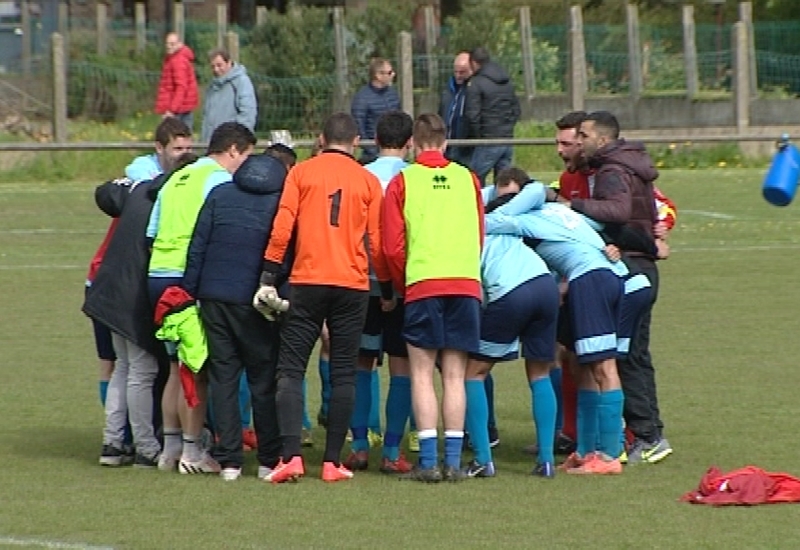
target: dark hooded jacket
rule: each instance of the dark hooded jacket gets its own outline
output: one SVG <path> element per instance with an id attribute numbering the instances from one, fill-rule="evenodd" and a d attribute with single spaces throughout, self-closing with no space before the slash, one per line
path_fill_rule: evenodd
<path id="1" fill-rule="evenodd" d="M 246 305 L 251 303 L 258 286 L 263 264 L 263 258 L 280 200 L 286 176 L 286 169 L 278 159 L 268 155 L 251 155 L 234 174 L 233 183 L 216 187 L 208 196 L 199 214 L 188 250 L 186 268 L 181 286 L 190 294 L 199 300 L 212 300 L 231 304 Z"/>
<path id="2" fill-rule="evenodd" d="M 118 224 L 92 285 L 88 288 L 83 310 L 85 314 L 107 326 L 114 332 L 157 357 L 164 355 L 164 345 L 156 340 L 152 306 L 148 292 L 148 269 L 150 252 L 144 236 L 154 201 L 158 191 L 167 179 L 163 174 L 152 180 L 136 184 L 126 178 L 105 183 L 96 188 L 95 199 L 99 208 L 111 217 L 118 218 Z"/>
<path id="3" fill-rule="evenodd" d="M 590 166 L 596 169 L 593 195 L 591 199 L 575 199 L 571 201 L 572 208 L 599 222 L 617 224 L 628 224 L 653 237 L 653 226 L 657 219 L 653 185 L 659 174 L 643 144 L 639 142 L 628 142 L 623 139 L 619 139 L 599 149 L 589 160 Z"/>
<path id="4" fill-rule="evenodd" d="M 467 127 L 467 136 L 473 138 L 494 138 L 513 137 L 514 126 L 520 117 L 520 105 L 514 89 L 514 85 L 505 69 L 492 61 L 488 61 L 471 77 L 467 84 L 464 111 L 464 116 Z"/>

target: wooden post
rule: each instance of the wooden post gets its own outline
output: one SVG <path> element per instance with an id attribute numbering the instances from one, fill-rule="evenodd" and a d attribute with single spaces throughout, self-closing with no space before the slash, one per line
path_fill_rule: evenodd
<path id="1" fill-rule="evenodd" d="M 643 88 L 642 63 L 642 54 L 639 27 L 638 7 L 634 4 L 626 4 L 628 45 L 630 94 L 633 100 L 637 101 L 641 96 Z"/>
<path id="2" fill-rule="evenodd" d="M 100 56 L 106 56 L 108 49 L 108 20 L 107 13 L 108 7 L 106 3 L 102 1 L 98 1 L 96 9 L 97 45 L 97 54 Z"/>
<path id="3" fill-rule="evenodd" d="M 585 47 L 583 32 L 583 24 L 581 6 L 572 6 L 570 9 L 570 72 L 569 79 L 570 101 L 571 109 L 576 111 L 584 110 L 585 100 L 585 95 L 588 83 L 586 74 Z"/>
<path id="4" fill-rule="evenodd" d="M 268 15 L 268 11 L 266 6 L 256 6 L 256 26 L 261 26 L 266 24 L 267 19 Z"/>
<path id="5" fill-rule="evenodd" d="M 173 30 L 178 36 L 182 43 L 185 39 L 185 6 L 182 1 L 175 1 L 173 4 Z"/>
<path id="6" fill-rule="evenodd" d="M 30 76 L 31 72 L 32 42 L 33 29 L 31 23 L 29 0 L 22 0 L 20 4 L 21 18 L 22 43 L 21 58 L 23 75 L 26 80 L 27 87 L 27 80 Z"/>
<path id="7" fill-rule="evenodd" d="M 227 8 L 227 4 L 219 3 L 217 6 L 217 47 L 221 48 L 224 47 L 224 41 L 227 31 L 228 17 Z"/>
<path id="8" fill-rule="evenodd" d="M 436 91 L 438 87 L 438 61 L 436 57 L 436 45 L 438 29 L 436 28 L 435 19 L 434 6 L 430 5 L 426 5 L 423 9 L 425 30 L 425 50 L 427 63 L 428 81 L 428 86 L 432 91 Z"/>
<path id="9" fill-rule="evenodd" d="M 747 31 L 748 47 L 749 80 L 750 90 L 750 94 L 753 99 L 758 95 L 757 67 L 754 34 L 754 29 L 752 11 L 752 1 L 739 2 L 739 20 L 744 23 Z"/>
<path id="10" fill-rule="evenodd" d="M 344 19 L 344 11 L 342 7 L 334 7 L 333 13 L 335 52 L 336 87 L 334 101 L 334 110 L 338 112 L 349 112 L 349 107 L 347 101 L 349 91 L 348 72 L 348 63 L 345 38 Z"/>
<path id="11" fill-rule="evenodd" d="M 399 66 L 400 93 L 402 109 L 411 116 L 414 116 L 413 74 L 413 61 L 412 38 L 411 33 L 405 31 L 399 32 L 399 53 L 398 57 L 400 68 Z"/>
<path id="12" fill-rule="evenodd" d="M 53 85 L 53 134 L 55 142 L 63 142 L 67 141 L 67 91 L 66 68 L 66 58 L 64 46 L 64 41 L 62 35 L 58 33 L 53 33 L 51 38 Z"/>
<path id="13" fill-rule="evenodd" d="M 137 2 L 135 5 L 135 24 L 136 46 L 136 50 L 139 54 L 144 51 L 146 47 L 147 38 L 146 33 L 146 8 L 144 2 Z"/>
<path id="14" fill-rule="evenodd" d="M 519 8 L 521 50 L 524 80 L 527 99 L 534 98 L 536 93 L 535 72 L 535 67 L 533 51 L 531 22 L 529 6 L 523 6 Z"/>
<path id="15" fill-rule="evenodd" d="M 698 65 L 697 56 L 695 22 L 694 17 L 694 7 L 690 5 L 684 5 L 682 16 L 684 55 L 684 63 L 686 80 L 687 98 L 691 100 L 695 98 L 699 88 Z"/>
<path id="16" fill-rule="evenodd" d="M 239 37 L 238 33 L 232 31 L 226 32 L 225 48 L 230 55 L 231 60 L 235 62 L 239 62 L 239 54 L 240 46 Z"/>
<path id="17" fill-rule="evenodd" d="M 58 11 L 58 26 L 57 24 L 58 32 L 64 39 L 66 37 L 69 31 L 69 3 L 63 0 L 59 2 Z"/>
<path id="18" fill-rule="evenodd" d="M 733 25 L 732 34 L 732 50 L 734 74 L 733 79 L 733 92 L 735 117 L 738 133 L 743 133 L 749 126 L 750 87 L 747 31 L 746 24 L 740 21 Z"/>

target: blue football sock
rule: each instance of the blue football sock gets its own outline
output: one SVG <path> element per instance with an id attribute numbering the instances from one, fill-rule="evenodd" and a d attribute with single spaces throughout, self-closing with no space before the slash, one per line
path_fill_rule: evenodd
<path id="1" fill-rule="evenodd" d="M 461 454 L 462 450 L 464 433 L 463 430 L 458 431 L 452 430 L 445 430 L 445 441 L 444 464 L 447 467 L 452 467 L 457 469 L 461 469 Z"/>
<path id="2" fill-rule="evenodd" d="M 553 443 L 555 438 L 555 419 L 557 406 L 552 384 L 550 378 L 540 378 L 530 382 L 533 417 L 536 428 L 538 448 L 538 463 L 550 462 L 555 463 Z"/>
<path id="3" fill-rule="evenodd" d="M 101 404 L 105 406 L 108 389 L 109 381 L 107 380 L 99 380 L 99 393 Z"/>
<path id="4" fill-rule="evenodd" d="M 466 425 L 475 455 L 475 459 L 481 464 L 486 464 L 492 460 L 492 452 L 489 444 L 488 421 L 488 406 L 484 381 L 471 379 L 466 381 L 465 385 L 466 393 Z"/>
<path id="5" fill-rule="evenodd" d="M 614 459 L 619 457 L 621 453 L 620 431 L 623 406 L 623 393 L 621 389 L 615 389 L 600 393 L 600 400 L 598 416 L 600 445 L 599 450 Z"/>
<path id="6" fill-rule="evenodd" d="M 246 373 L 242 372 L 240 379 L 238 398 L 239 403 L 242 427 L 248 429 L 251 425 L 252 417 L 250 392 L 248 383 Z"/>
<path id="7" fill-rule="evenodd" d="M 330 365 L 328 360 L 324 360 L 320 356 L 318 364 L 318 368 L 321 384 L 321 410 L 324 415 L 328 414 L 331 391 L 330 374 Z"/>
<path id="8" fill-rule="evenodd" d="M 584 456 L 587 454 L 596 450 L 597 437 L 598 431 L 598 414 L 600 395 L 599 391 L 579 389 L 577 397 L 577 451 L 580 456 Z"/>
<path id="9" fill-rule="evenodd" d="M 409 417 L 411 406 L 411 385 L 409 376 L 391 376 L 389 386 L 385 408 L 386 422 L 386 432 L 384 436 L 383 451 L 382 456 L 392 461 L 399 459 L 399 449 L 406 423 Z"/>
<path id="10" fill-rule="evenodd" d="M 422 469 L 429 469 L 438 466 L 438 434 L 436 429 L 432 429 L 430 430 L 420 430 L 419 432 L 420 450 L 418 459 L 419 461 L 419 467 Z"/>
<path id="11" fill-rule="evenodd" d="M 307 382 L 304 376 L 302 384 L 303 408 L 303 428 L 309 430 L 313 427 L 309 416 L 307 404 Z"/>
<path id="12" fill-rule="evenodd" d="M 375 367 L 371 372 L 371 397 L 369 414 L 368 419 L 368 429 L 377 433 L 382 433 L 380 410 L 381 401 L 380 378 L 379 371 Z"/>
<path id="13" fill-rule="evenodd" d="M 556 422 L 556 433 L 560 432 L 563 427 L 563 416 L 562 385 L 562 375 L 563 371 L 559 366 L 550 370 L 549 376 L 554 393 L 557 405 Z"/>
<path id="14" fill-rule="evenodd" d="M 369 414 L 371 387 L 371 372 L 358 369 L 356 373 L 355 401 L 351 421 L 351 429 L 353 437 L 351 448 L 354 452 L 369 450 L 369 443 L 367 437 L 367 427 Z"/>
<path id="15" fill-rule="evenodd" d="M 488 373 L 484 381 L 484 384 L 487 402 L 488 414 L 488 418 L 487 422 L 489 427 L 496 427 L 495 411 L 494 404 L 494 384 L 492 374 Z"/>

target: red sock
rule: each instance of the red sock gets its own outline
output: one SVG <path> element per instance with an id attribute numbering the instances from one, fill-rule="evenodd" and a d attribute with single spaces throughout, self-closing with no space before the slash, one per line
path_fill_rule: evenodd
<path id="1" fill-rule="evenodd" d="M 562 433 L 574 441 L 577 441 L 577 427 L 576 423 L 577 415 L 577 387 L 568 368 L 563 368 L 562 375 L 562 394 L 563 422 Z"/>

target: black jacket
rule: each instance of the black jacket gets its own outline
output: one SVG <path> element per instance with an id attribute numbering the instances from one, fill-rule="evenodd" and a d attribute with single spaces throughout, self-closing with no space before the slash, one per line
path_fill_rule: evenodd
<path id="1" fill-rule="evenodd" d="M 118 217 L 119 221 L 92 285 L 88 288 L 83 308 L 85 314 L 107 326 L 111 330 L 157 357 L 162 357 L 165 348 L 155 337 L 154 314 L 148 292 L 148 269 L 150 253 L 144 236 L 154 201 L 158 191 L 166 180 L 166 176 L 162 175 L 153 180 L 135 184 L 127 179 L 111 181 L 96 187 L 95 199 L 99 208 L 111 217 Z"/>
<path id="2" fill-rule="evenodd" d="M 514 89 L 514 85 L 505 69 L 490 60 L 482 66 L 470 79 L 467 84 L 464 117 L 468 126 L 467 136 L 474 138 L 492 138 L 513 137 L 514 126 L 520 117 L 520 105 Z"/>
<path id="3" fill-rule="evenodd" d="M 266 155 L 251 155 L 235 173 L 232 184 L 221 185 L 212 190 L 200 211 L 188 250 L 186 267 L 182 284 L 184 289 L 199 300 L 210 300 L 242 305 L 250 304 L 258 287 L 264 259 L 264 253 L 278 208 L 286 175 L 284 165 L 276 158 Z M 284 279 L 288 269 L 284 269 Z"/>

